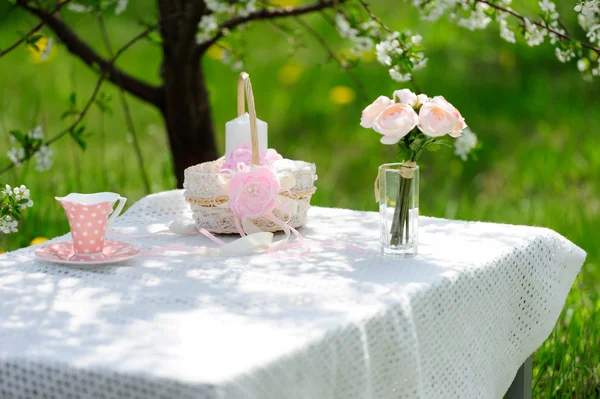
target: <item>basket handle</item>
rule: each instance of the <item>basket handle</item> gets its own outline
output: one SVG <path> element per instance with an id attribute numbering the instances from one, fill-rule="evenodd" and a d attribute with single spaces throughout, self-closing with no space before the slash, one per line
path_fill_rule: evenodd
<path id="1" fill-rule="evenodd" d="M 260 163 L 259 148 L 257 126 L 257 118 L 252 87 L 249 76 L 246 72 L 241 72 L 238 80 L 237 93 L 237 108 L 238 116 L 245 114 L 245 100 L 247 101 L 249 114 L 251 139 L 252 157 L 252 165 L 259 165 Z"/>

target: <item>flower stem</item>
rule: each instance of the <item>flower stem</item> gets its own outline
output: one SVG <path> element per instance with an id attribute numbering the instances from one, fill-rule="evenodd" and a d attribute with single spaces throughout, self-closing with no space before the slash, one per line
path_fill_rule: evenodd
<path id="1" fill-rule="evenodd" d="M 395 246 L 399 245 L 402 241 L 402 237 L 403 229 L 401 221 L 404 210 L 403 208 L 405 205 L 403 200 L 406 182 L 406 179 L 400 177 L 398 188 L 398 194 L 397 194 L 391 230 L 390 229 L 391 237 L 390 244 Z"/>

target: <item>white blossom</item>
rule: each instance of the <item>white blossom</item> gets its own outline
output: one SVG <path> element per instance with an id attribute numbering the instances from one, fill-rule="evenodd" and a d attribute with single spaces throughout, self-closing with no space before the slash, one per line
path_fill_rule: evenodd
<path id="1" fill-rule="evenodd" d="M 242 17 L 246 17 L 256 10 L 256 5 L 255 0 L 249 0 L 245 3 L 238 3 L 242 5 L 239 9 L 237 14 Z"/>
<path id="2" fill-rule="evenodd" d="M 335 20 L 337 30 L 341 37 L 345 39 L 354 39 L 358 35 L 359 31 L 356 29 L 351 27 L 350 23 L 348 21 L 342 14 L 338 13 Z"/>
<path id="3" fill-rule="evenodd" d="M 510 43 L 516 43 L 515 33 L 509 28 L 506 19 L 500 19 L 499 23 L 500 27 L 500 37 Z"/>
<path id="4" fill-rule="evenodd" d="M 395 81 L 398 82 L 405 82 L 409 81 L 413 78 L 412 77 L 410 73 L 402 74 L 398 69 L 394 68 L 390 69 L 389 70 L 390 77 Z"/>
<path id="5" fill-rule="evenodd" d="M 561 62 L 565 63 L 571 60 L 575 57 L 575 55 L 574 51 L 570 48 L 569 48 L 565 50 L 561 50 L 560 48 L 556 47 L 555 52 L 557 59 Z"/>
<path id="6" fill-rule="evenodd" d="M 10 216 L 6 216 L 2 218 L 0 218 L 0 233 L 9 234 L 18 232 L 17 225 L 18 227 L 18 222 L 15 220 Z"/>
<path id="7" fill-rule="evenodd" d="M 557 20 L 559 16 L 558 12 L 556 10 L 556 6 L 552 1 L 548 0 L 540 0 L 538 3 L 541 10 L 552 20 Z"/>
<path id="8" fill-rule="evenodd" d="M 587 70 L 588 68 L 588 64 L 585 59 L 581 59 L 577 61 L 577 67 L 580 72 L 583 72 Z"/>
<path id="9" fill-rule="evenodd" d="M 356 54 L 360 54 L 370 50 L 374 47 L 374 44 L 372 39 L 368 37 L 362 36 L 358 36 L 353 40 L 354 44 L 354 47 L 352 48 L 352 52 Z"/>
<path id="10" fill-rule="evenodd" d="M 466 161 L 468 155 L 477 144 L 477 136 L 468 127 L 462 131 L 462 135 L 457 138 L 454 142 L 454 151 L 456 155 L 460 157 L 464 161 Z"/>
<path id="11" fill-rule="evenodd" d="M 600 0 L 593 0 L 579 3 L 574 8 L 577 13 L 578 11 L 578 20 L 579 24 L 586 33 L 586 35 L 591 41 L 600 45 Z"/>
<path id="12" fill-rule="evenodd" d="M 128 5 L 128 0 L 118 0 L 117 5 L 115 9 L 115 14 L 118 15 L 125 11 Z"/>
<path id="13" fill-rule="evenodd" d="M 25 152 L 23 148 L 21 147 L 12 147 L 7 153 L 8 158 L 9 158 L 14 165 L 20 165 L 25 157 Z"/>
<path id="14" fill-rule="evenodd" d="M 532 47 L 537 46 L 543 43 L 545 35 L 547 34 L 547 31 L 539 28 L 528 19 L 526 17 L 524 21 L 525 23 L 525 32 L 524 36 L 527 44 Z"/>
<path id="15" fill-rule="evenodd" d="M 196 36 L 196 41 L 198 44 L 207 41 L 213 37 L 218 28 L 218 24 L 216 18 L 212 15 L 204 15 L 201 19 L 198 25 L 199 30 Z"/>
<path id="16" fill-rule="evenodd" d="M 31 138 L 37 140 L 43 140 L 44 136 L 41 126 L 37 126 L 36 128 L 28 132 L 27 135 Z"/>
<path id="17" fill-rule="evenodd" d="M 596 66 L 596 67 L 591 69 L 591 74 L 594 76 L 600 76 L 600 57 Z"/>
<path id="18" fill-rule="evenodd" d="M 411 43 L 418 46 L 421 44 L 422 40 L 422 36 L 418 34 L 411 37 Z"/>
<path id="19" fill-rule="evenodd" d="M 36 163 L 35 169 L 38 171 L 46 171 L 52 168 L 53 162 L 52 158 L 53 154 L 53 150 L 46 145 L 42 145 L 37 152 L 35 152 L 34 156 Z"/>
<path id="20" fill-rule="evenodd" d="M 370 21 L 365 22 L 360 25 L 360 27 L 364 32 L 369 34 L 373 36 L 380 36 L 381 34 L 381 28 L 377 22 L 373 20 L 368 20 Z"/>
<path id="21" fill-rule="evenodd" d="M 413 71 L 417 71 L 423 69 L 427 66 L 428 58 L 415 59 L 411 58 L 411 61 L 413 61 Z"/>
<path id="22" fill-rule="evenodd" d="M 440 0 L 436 1 L 426 0 L 413 0 L 412 2 L 414 6 L 421 9 L 421 19 L 428 21 L 436 21 L 449 10 L 453 9 L 459 1 L 457 0 Z"/>
<path id="23" fill-rule="evenodd" d="M 71 2 L 67 5 L 67 9 L 72 12 L 79 13 L 89 13 L 93 11 L 93 7 L 91 6 L 86 6 L 78 3 L 72 2 Z"/>
<path id="24" fill-rule="evenodd" d="M 492 20 L 484 11 L 489 7 L 485 4 L 477 3 L 476 10 L 471 12 L 470 16 L 467 18 L 462 18 L 458 20 L 458 25 L 466 28 L 472 31 L 476 30 L 485 29 Z"/>
<path id="25" fill-rule="evenodd" d="M 211 11 L 215 13 L 222 13 L 229 12 L 230 8 L 230 4 L 228 2 L 220 0 L 205 0 L 204 2 L 207 8 Z"/>
<path id="26" fill-rule="evenodd" d="M 400 34 L 399 32 L 395 32 L 388 36 L 387 39 L 379 43 L 375 46 L 376 50 L 376 55 L 379 62 L 383 65 L 387 66 L 391 66 L 393 61 L 392 56 L 401 55 L 403 51 L 400 45 L 398 38 Z"/>
<path id="27" fill-rule="evenodd" d="M 241 71 L 243 68 L 243 63 L 241 60 L 237 60 L 231 64 L 231 69 L 234 71 Z"/>
<path id="28" fill-rule="evenodd" d="M 18 227 L 18 222 L 13 215 L 18 215 L 21 211 L 33 206 L 34 204 L 30 197 L 30 191 L 23 185 L 13 188 L 9 185 L 6 185 L 0 196 L 0 207 L 8 211 L 8 214 L 0 218 L 0 233 L 9 234 L 18 232 L 17 225 Z M 8 202 L 3 201 L 8 198 Z"/>

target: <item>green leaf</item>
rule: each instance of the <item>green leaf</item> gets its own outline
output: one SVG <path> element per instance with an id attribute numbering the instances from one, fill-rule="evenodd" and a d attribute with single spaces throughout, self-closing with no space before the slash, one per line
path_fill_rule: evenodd
<path id="1" fill-rule="evenodd" d="M 0 209 L 0 218 L 4 217 L 9 214 L 9 209 L 8 207 L 4 207 Z"/>
<path id="2" fill-rule="evenodd" d="M 70 135 L 73 139 L 79 146 L 82 150 L 86 151 L 86 143 L 83 136 L 84 136 L 85 126 L 80 126 L 75 129 L 76 130 L 71 130 Z"/>
<path id="3" fill-rule="evenodd" d="M 437 140 L 433 142 L 433 143 L 449 148 L 453 148 L 453 145 L 449 143 L 445 140 Z"/>
<path id="4" fill-rule="evenodd" d="M 410 144 L 409 148 L 413 151 L 415 152 L 419 150 L 421 147 L 423 143 L 423 139 L 418 137 L 414 139 L 414 141 Z"/>
<path id="5" fill-rule="evenodd" d="M 26 137 L 21 131 L 17 130 L 11 130 L 9 133 L 20 143 L 24 146 L 26 146 L 27 142 Z"/>
<path id="6" fill-rule="evenodd" d="M 69 111 L 65 111 L 62 115 L 61 113 L 61 120 L 63 120 L 70 116 L 74 116 L 79 114 L 80 113 L 76 110 L 67 110 Z"/>
<path id="7" fill-rule="evenodd" d="M 438 151 L 441 147 L 441 145 L 437 144 L 431 144 L 426 147 L 428 151 L 433 152 L 434 152 Z"/>
<path id="8" fill-rule="evenodd" d="M 76 103 L 77 97 L 75 92 L 72 92 L 69 97 L 70 104 L 74 106 L 76 105 Z"/>
<path id="9" fill-rule="evenodd" d="M 39 47 L 38 48 L 37 43 L 41 38 L 45 37 L 42 34 L 38 33 L 37 33 L 30 36 L 26 39 L 26 43 L 27 45 L 33 47 L 37 52 L 41 51 Z"/>
<path id="10" fill-rule="evenodd" d="M 19 221 L 21 220 L 21 215 L 19 210 L 17 209 L 15 209 L 11 215 L 14 220 Z"/>

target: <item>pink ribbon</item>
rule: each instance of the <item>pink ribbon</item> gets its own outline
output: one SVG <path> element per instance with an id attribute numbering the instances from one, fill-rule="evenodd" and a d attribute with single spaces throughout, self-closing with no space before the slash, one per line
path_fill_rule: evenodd
<path id="1" fill-rule="evenodd" d="M 297 258 L 306 256 L 310 253 L 312 248 L 319 247 L 327 247 L 350 250 L 360 254 L 364 253 L 364 248 L 351 244 L 335 241 L 321 241 L 307 240 L 294 228 L 281 220 L 271 213 L 271 214 L 264 216 L 282 229 L 286 235 L 286 238 L 276 243 L 269 246 L 266 253 L 277 258 Z M 209 255 L 214 251 L 228 244 L 203 228 L 191 228 L 181 232 L 181 234 L 195 234 L 200 233 L 216 244 L 218 248 L 196 247 L 188 247 L 178 243 L 143 251 L 142 255 L 161 255 L 171 252 L 179 252 L 192 255 Z M 158 234 L 175 233 L 170 230 L 162 230 L 151 234 L 141 235 L 130 234 L 112 231 L 108 233 L 112 236 L 132 238 L 147 238 Z M 242 237 L 250 237 L 243 230 L 238 218 L 235 218 L 235 224 Z M 288 238 L 293 235 L 295 239 L 293 242 L 288 242 Z M 290 252 L 287 250 L 300 250 Z"/>

